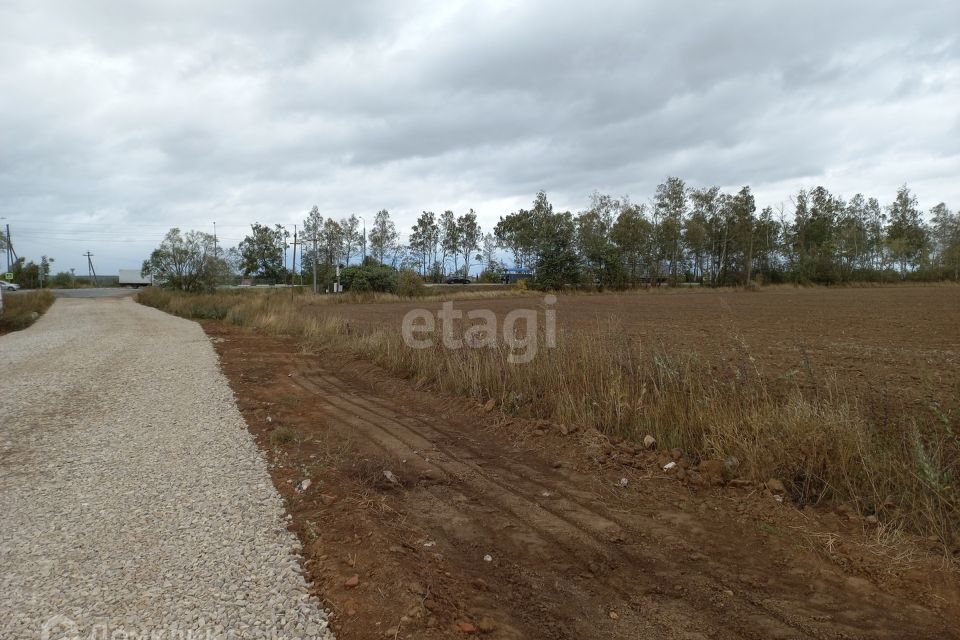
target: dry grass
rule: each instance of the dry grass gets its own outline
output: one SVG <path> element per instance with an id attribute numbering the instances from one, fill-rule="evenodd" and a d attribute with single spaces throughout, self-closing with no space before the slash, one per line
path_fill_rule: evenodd
<path id="1" fill-rule="evenodd" d="M 286 299 L 299 299 L 305 304 L 324 307 L 342 304 L 355 304 L 360 303 L 385 304 L 415 300 L 431 301 L 442 300 L 465 300 L 522 297 L 535 295 L 524 287 L 501 285 L 477 285 L 465 287 L 461 285 L 438 285 L 416 289 L 417 295 L 401 295 L 393 293 L 375 292 L 346 292 L 336 295 L 312 295 L 307 287 L 222 289 L 213 294 L 206 294 L 230 303 L 251 298 L 264 298 L 275 301 L 282 301 Z M 154 293 L 147 293 L 148 297 Z"/>
<path id="2" fill-rule="evenodd" d="M 297 433 L 289 427 L 285 426 L 278 426 L 271 432 L 269 437 L 271 444 L 276 446 L 290 444 L 297 440 Z"/>
<path id="3" fill-rule="evenodd" d="M 142 302 L 185 317 L 212 318 L 296 338 L 314 347 L 343 350 L 370 360 L 399 375 L 427 379 L 439 390 L 466 395 L 482 402 L 492 398 L 506 411 L 638 440 L 651 433 L 663 447 L 679 447 L 696 459 L 722 459 L 736 465 L 738 475 L 756 480 L 781 479 L 799 504 L 816 503 L 829 499 L 854 503 L 863 515 L 877 515 L 884 526 L 937 536 L 948 548 L 956 544 L 960 514 L 956 482 L 960 461 L 960 445 L 951 418 L 943 414 L 886 416 L 882 423 L 870 417 L 878 413 L 861 398 L 849 395 L 837 380 L 818 380 L 815 391 L 805 391 L 792 382 L 780 380 L 774 390 L 740 341 L 721 369 L 702 361 L 697 355 L 644 344 L 623 332 L 615 323 L 586 332 L 561 334 L 555 349 L 541 349 L 531 365 L 509 363 L 510 347 L 500 340 L 495 348 L 450 350 L 439 346 L 418 350 L 405 346 L 397 327 L 358 329 L 341 319 L 318 313 L 309 297 L 285 295 L 185 295 L 150 289 L 140 295 Z"/>
<path id="4" fill-rule="evenodd" d="M 25 329 L 34 323 L 39 316 L 46 312 L 53 303 L 55 299 L 52 293 L 46 290 L 39 290 L 35 291 L 19 292 L 13 294 L 3 293 L 3 312 L 0 316 L 0 334 L 12 331 Z"/>

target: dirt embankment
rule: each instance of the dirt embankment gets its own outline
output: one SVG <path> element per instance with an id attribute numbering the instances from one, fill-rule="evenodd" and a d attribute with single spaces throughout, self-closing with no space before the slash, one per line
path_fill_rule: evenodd
<path id="1" fill-rule="evenodd" d="M 563 435 L 549 424 L 518 421 L 460 399 L 440 396 L 349 358 L 306 354 L 293 343 L 218 324 L 207 324 L 249 427 L 271 458 L 274 482 L 286 499 L 307 554 L 304 566 L 333 613 L 339 638 L 443 638 L 475 633 L 495 638 L 951 638 L 960 624 L 960 579 L 939 558 L 893 542 L 873 525 L 843 511 L 797 509 L 757 486 L 684 485 L 662 470 L 663 456 L 611 441 L 595 432 Z"/>

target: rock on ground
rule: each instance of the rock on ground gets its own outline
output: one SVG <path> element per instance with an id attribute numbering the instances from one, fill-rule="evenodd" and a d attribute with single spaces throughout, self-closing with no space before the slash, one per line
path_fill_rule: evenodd
<path id="1" fill-rule="evenodd" d="M 299 542 L 286 528 L 284 507 L 268 476 L 266 464 L 245 426 L 209 341 L 198 325 L 139 305 L 130 299 L 60 299 L 32 328 L 0 337 L 0 637 L 5 639 L 68 635 L 108 637 L 119 632 L 129 637 L 328 638 L 327 615 L 310 593 L 299 568 Z"/>

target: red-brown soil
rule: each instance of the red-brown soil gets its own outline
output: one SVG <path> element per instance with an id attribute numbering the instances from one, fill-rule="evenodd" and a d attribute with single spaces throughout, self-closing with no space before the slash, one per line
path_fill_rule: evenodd
<path id="1" fill-rule="evenodd" d="M 555 306 L 558 326 L 565 330 L 592 331 L 615 327 L 651 346 L 663 344 L 670 349 L 691 352 L 720 360 L 748 354 L 769 380 L 797 380 L 802 386 L 829 385 L 835 376 L 840 388 L 862 397 L 868 403 L 887 413 L 923 408 L 934 402 L 943 410 L 960 411 L 960 287 L 954 285 L 847 288 L 770 288 L 757 292 L 722 290 L 560 296 Z M 356 324 L 400 328 L 403 315 L 412 308 L 440 309 L 439 301 L 392 304 L 344 304 L 319 307 L 319 312 L 339 315 Z M 491 309 L 501 319 L 513 308 L 543 309 L 542 296 L 455 301 L 456 310 Z"/>
<path id="2" fill-rule="evenodd" d="M 329 606 L 339 638 L 456 638 L 474 634 L 494 638 L 960 638 L 960 580 L 951 565 L 912 542 L 887 543 L 871 525 L 840 510 L 794 508 L 756 485 L 692 487 L 661 471 L 662 458 L 592 432 L 563 435 L 553 425 L 516 420 L 461 399 L 440 395 L 393 378 L 371 365 L 341 356 L 307 353 L 291 342 L 216 323 L 206 324 L 248 424 L 271 462 L 273 479 L 292 513 L 291 527 L 305 543 L 304 565 L 318 595 Z M 691 296 L 643 298 L 634 322 L 656 324 L 657 311 L 643 312 L 652 302 L 689 306 L 687 333 L 700 331 L 696 309 L 710 298 Z M 815 339 L 817 330 L 796 320 L 784 322 L 822 350 L 840 337 Z M 763 308 L 764 295 L 728 295 L 730 309 Z M 948 335 L 942 335 L 934 358 L 957 359 Z M 301 494 L 294 487 L 308 477 L 313 484 Z"/>

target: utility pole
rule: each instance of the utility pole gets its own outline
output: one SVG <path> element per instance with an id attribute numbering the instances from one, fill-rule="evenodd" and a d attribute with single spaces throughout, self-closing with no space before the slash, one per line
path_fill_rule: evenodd
<path id="1" fill-rule="evenodd" d="M 93 282 L 94 286 L 98 286 L 98 282 L 92 261 L 93 254 L 89 251 L 83 255 L 88 258 L 88 276 Z"/>
<path id="2" fill-rule="evenodd" d="M 287 243 L 286 239 L 288 235 L 284 227 L 284 231 L 282 239 L 283 247 L 283 268 L 286 272 L 287 266 L 287 249 L 289 248 L 289 244 Z"/>
<path id="3" fill-rule="evenodd" d="M 365 220 L 363 216 L 358 216 L 363 224 L 362 247 L 362 254 L 361 267 L 364 264 L 366 256 L 366 243 L 365 224 Z"/>
<path id="4" fill-rule="evenodd" d="M 217 222 L 213 221 L 213 226 L 214 234 L 213 232 L 214 250 L 214 258 L 218 257 L 217 239 L 216 228 L 216 223 Z"/>
<path id="5" fill-rule="evenodd" d="M 291 283 L 292 285 L 296 284 L 296 266 L 297 250 L 297 246 L 303 244 L 298 241 L 298 234 L 297 225 L 294 225 L 295 229 L 294 233 L 293 248 L 293 255 L 291 271 Z M 302 277 L 301 279 L 301 285 L 302 283 Z"/>
<path id="6" fill-rule="evenodd" d="M 317 246 L 318 238 L 315 233 L 311 239 L 313 246 L 313 253 L 312 266 L 313 284 L 312 288 L 314 294 L 318 293 L 317 282 Z"/>
<path id="7" fill-rule="evenodd" d="M 12 266 L 16 261 L 18 259 L 12 243 L 10 228 L 9 224 L 6 224 L 6 259 L 7 273 L 11 270 Z"/>

